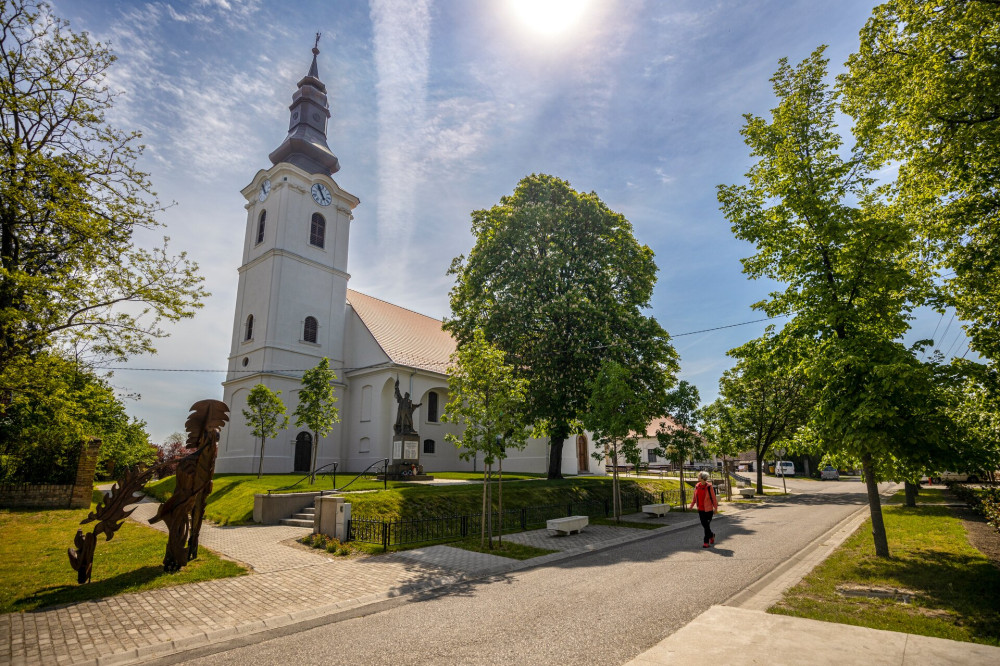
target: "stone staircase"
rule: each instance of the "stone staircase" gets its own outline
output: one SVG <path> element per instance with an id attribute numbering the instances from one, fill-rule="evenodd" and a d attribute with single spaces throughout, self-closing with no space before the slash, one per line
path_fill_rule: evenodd
<path id="1" fill-rule="evenodd" d="M 280 524 L 299 527 L 313 528 L 316 510 L 315 504 L 304 508 L 299 513 L 295 513 L 292 517 L 279 520 Z"/>

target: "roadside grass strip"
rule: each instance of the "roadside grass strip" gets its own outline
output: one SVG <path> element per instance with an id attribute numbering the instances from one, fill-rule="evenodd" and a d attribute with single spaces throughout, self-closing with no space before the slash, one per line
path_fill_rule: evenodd
<path id="1" fill-rule="evenodd" d="M 104 494 L 96 490 L 90 509 L 64 510 L 0 510 L 0 563 L 0 613 L 28 611 L 44 607 L 245 574 L 246 568 L 223 559 L 202 547 L 197 558 L 175 573 L 164 573 L 162 566 L 167 536 L 151 527 L 127 521 L 108 543 L 102 535 L 98 539 L 91 582 L 82 586 L 77 583 L 77 572 L 71 569 L 67 554 L 77 529 L 93 530 L 93 523 L 79 525 Z"/>
<path id="2" fill-rule="evenodd" d="M 469 551 L 511 558 L 517 560 L 526 560 L 560 551 L 546 549 L 505 541 L 499 544 L 494 540 L 492 549 L 487 544 L 480 545 L 480 539 L 477 537 L 446 544 L 449 546 Z"/>
<path id="3" fill-rule="evenodd" d="M 969 542 L 962 521 L 950 507 L 923 505 L 914 508 L 896 505 L 885 505 L 883 512 L 892 557 L 886 561 L 875 556 L 869 519 L 844 544 L 797 585 L 785 593 L 784 598 L 767 612 L 860 626 L 1000 646 L 1000 569 Z"/>
<path id="4" fill-rule="evenodd" d="M 950 494 L 947 489 L 941 488 L 920 488 L 916 501 L 917 505 L 926 504 L 944 504 L 957 502 L 957 498 Z M 886 500 L 884 504 L 903 504 L 905 501 L 905 490 L 899 490 Z"/>

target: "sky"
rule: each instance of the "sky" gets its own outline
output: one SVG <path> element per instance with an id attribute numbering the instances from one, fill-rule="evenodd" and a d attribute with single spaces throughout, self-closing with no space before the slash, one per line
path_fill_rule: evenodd
<path id="1" fill-rule="evenodd" d="M 167 208 L 159 218 L 166 228 L 135 238 L 140 245 L 152 245 L 165 233 L 174 252 L 184 251 L 199 264 L 210 296 L 194 318 L 167 326 L 170 337 L 158 342 L 158 353 L 116 364 L 111 382 L 125 396 L 129 414 L 146 421 L 154 443 L 181 429 L 191 403 L 221 396 L 231 338 L 246 215 L 241 191 L 259 170 L 271 167 L 267 156 L 285 137 L 294 84 L 308 71 L 315 32 L 322 33 L 318 66 L 331 103 L 328 144 L 341 161 L 336 183 L 361 199 L 351 224 L 350 288 L 440 319 L 449 316 L 450 261 L 473 248 L 470 212 L 494 205 L 529 173 L 555 174 L 580 191 L 593 192 L 632 223 L 636 238 L 653 249 L 659 272 L 649 311 L 672 336 L 681 358 L 681 377 L 697 386 L 705 403 L 716 398 L 718 377 L 733 364 L 725 352 L 763 333 L 765 322 L 699 332 L 766 317 L 750 307 L 776 286 L 743 276 L 740 262 L 753 248 L 734 238 L 716 200 L 716 186 L 741 182 L 752 161 L 739 133 L 745 112 L 764 116 L 776 105 L 769 80 L 782 57 L 795 64 L 825 43 L 833 76 L 858 44 L 858 33 L 876 2 L 853 0 L 666 0 L 660 1 L 436 0 L 205 0 L 146 2 L 139 0 L 54 0 L 54 13 L 111 47 L 117 57 L 107 81 L 120 94 L 107 118 L 118 128 L 141 130 L 146 148 L 140 162 Z M 921 310 L 910 339 L 935 336 L 942 351 L 961 356 L 968 348 L 958 320 Z"/>

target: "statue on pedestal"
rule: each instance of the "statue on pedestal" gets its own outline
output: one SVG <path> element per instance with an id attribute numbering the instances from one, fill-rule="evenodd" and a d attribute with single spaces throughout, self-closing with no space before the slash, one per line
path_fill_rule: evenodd
<path id="1" fill-rule="evenodd" d="M 403 395 L 400 394 L 399 387 L 399 382 L 397 378 L 394 385 L 395 393 L 395 398 L 398 404 L 396 421 L 394 427 L 395 435 L 417 434 L 413 427 L 413 411 L 423 403 L 412 403 L 408 392 Z"/>

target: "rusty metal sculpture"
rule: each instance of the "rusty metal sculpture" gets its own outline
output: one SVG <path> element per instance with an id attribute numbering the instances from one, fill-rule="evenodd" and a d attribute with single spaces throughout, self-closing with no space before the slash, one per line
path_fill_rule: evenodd
<path id="1" fill-rule="evenodd" d="M 135 509 L 126 511 L 125 507 L 136 502 L 134 493 L 142 488 L 153 475 L 155 468 L 149 468 L 144 470 L 130 470 L 121 481 L 114 484 L 111 490 L 92 512 L 82 521 L 81 525 L 89 523 L 95 520 L 99 521 L 91 533 L 84 535 L 82 529 L 78 529 L 74 541 L 76 548 L 68 549 L 71 567 L 77 571 L 79 585 L 90 581 L 94 554 L 98 535 L 104 532 L 107 542 L 111 540 L 124 521 Z"/>
<path id="2" fill-rule="evenodd" d="M 188 435 L 186 448 L 195 450 L 183 458 L 177 466 L 175 491 L 171 497 L 161 505 L 150 523 L 163 520 L 168 530 L 168 541 L 163 563 L 165 571 L 170 572 L 178 570 L 197 556 L 198 538 L 204 515 L 207 498 L 211 492 L 220 430 L 229 421 L 227 404 L 216 400 L 203 400 L 194 404 L 185 425 Z M 76 548 L 69 548 L 70 565 L 78 574 L 78 583 L 83 584 L 90 580 L 98 533 L 104 533 L 109 542 L 133 509 L 126 511 L 125 507 L 136 502 L 135 494 L 140 491 L 156 471 L 170 462 L 142 470 L 128 472 L 124 479 L 113 486 L 111 492 L 80 524 L 99 521 L 92 532 L 84 535 L 82 529 L 78 529 L 74 542 Z"/>
<path id="3" fill-rule="evenodd" d="M 174 494 L 165 502 L 161 504 L 155 516 L 149 520 L 150 524 L 163 520 L 168 529 L 168 540 L 165 558 L 163 562 L 165 571 L 175 571 L 197 556 L 198 540 L 207 498 L 211 492 L 219 437 L 221 429 L 229 419 L 227 404 L 216 400 L 204 400 L 194 404 L 185 425 L 188 435 L 186 447 L 195 451 L 181 460 L 177 468 Z"/>

